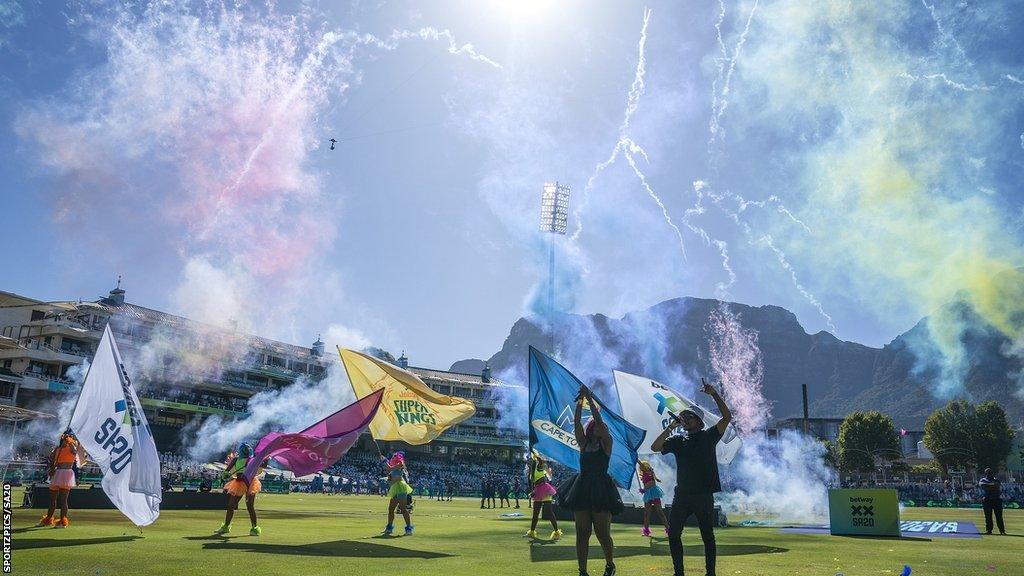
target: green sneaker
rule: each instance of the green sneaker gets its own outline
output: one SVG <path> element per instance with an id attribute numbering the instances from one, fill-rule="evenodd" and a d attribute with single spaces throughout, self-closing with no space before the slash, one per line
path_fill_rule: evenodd
<path id="1" fill-rule="evenodd" d="M 214 535 L 221 535 L 229 533 L 231 528 L 230 524 L 222 524 L 218 529 L 214 531 Z"/>
<path id="2" fill-rule="evenodd" d="M 258 536 L 260 535 L 262 531 L 260 527 L 259 526 L 255 526 L 253 527 L 252 527 L 249 533 L 252 536 Z"/>

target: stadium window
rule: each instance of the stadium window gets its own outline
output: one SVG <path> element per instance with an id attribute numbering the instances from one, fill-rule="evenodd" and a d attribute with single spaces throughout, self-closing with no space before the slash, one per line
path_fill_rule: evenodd
<path id="1" fill-rule="evenodd" d="M 43 311 L 37 310 L 32 310 L 31 312 L 31 316 L 30 321 L 34 321 L 41 320 L 44 318 L 45 314 Z"/>
<path id="2" fill-rule="evenodd" d="M 13 398 L 15 390 L 14 384 L 7 382 L 0 382 L 0 397 L 9 398 Z"/>

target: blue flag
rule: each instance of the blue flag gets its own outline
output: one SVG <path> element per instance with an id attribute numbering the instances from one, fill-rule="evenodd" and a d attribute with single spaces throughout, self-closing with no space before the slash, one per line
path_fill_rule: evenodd
<path id="1" fill-rule="evenodd" d="M 574 434 L 574 424 L 575 398 L 582 383 L 564 367 L 554 360 L 531 346 L 529 350 L 529 394 L 530 444 L 539 452 L 549 458 L 575 470 L 579 470 L 580 463 L 579 447 Z M 600 405 L 602 419 L 607 425 L 613 440 L 613 444 L 608 473 L 620 487 L 628 490 L 635 478 L 634 471 L 638 460 L 637 451 L 646 436 L 646 431 L 631 424 L 612 411 L 595 396 L 594 400 Z M 589 416 L 589 411 L 585 406 L 583 417 L 584 423 Z"/>

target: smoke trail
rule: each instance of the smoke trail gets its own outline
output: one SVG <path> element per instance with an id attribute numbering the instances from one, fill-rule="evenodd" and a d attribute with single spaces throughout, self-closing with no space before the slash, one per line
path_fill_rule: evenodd
<path id="1" fill-rule="evenodd" d="M 686 257 L 686 252 L 681 230 L 672 220 L 665 205 L 659 196 L 655 192 L 648 183 L 645 174 L 639 169 L 632 153 L 640 153 L 646 159 L 646 154 L 640 146 L 630 140 L 625 151 L 625 158 L 644 189 L 655 202 L 661 210 L 663 217 L 668 225 L 673 229 L 677 237 L 680 251 L 685 261 Z"/>
<path id="2" fill-rule="evenodd" d="M 713 94 L 713 107 L 709 130 L 711 137 L 708 144 L 709 151 L 714 150 L 714 145 L 724 134 L 721 129 L 720 122 L 729 103 L 728 99 L 733 74 L 745 43 L 760 0 L 755 0 L 747 18 L 746 23 L 738 39 L 732 56 L 729 60 L 725 74 L 720 94 Z M 719 42 L 724 53 L 724 46 L 722 42 L 720 24 L 724 14 L 724 4 L 716 27 Z M 718 86 L 716 82 L 713 86 Z"/>
<path id="3" fill-rule="evenodd" d="M 748 206 L 756 206 L 766 210 L 769 204 L 774 205 L 776 210 L 787 217 L 795 224 L 799 226 L 808 232 L 812 232 L 809 226 L 797 217 L 782 203 L 781 199 L 774 195 L 769 196 L 766 200 L 758 201 L 748 201 L 738 195 L 732 195 L 739 203 L 738 213 L 744 212 Z"/>
<path id="4" fill-rule="evenodd" d="M 830 315 L 826 313 L 818 299 L 812 294 L 802 285 L 797 276 L 795 271 L 786 258 L 785 253 L 775 246 L 771 235 L 764 235 L 760 240 L 774 253 L 780 265 L 790 276 L 792 282 L 798 291 L 811 305 L 815 307 L 821 316 L 825 319 L 826 323 L 834 334 L 838 335 L 838 330 L 834 324 Z"/>
<path id="5" fill-rule="evenodd" d="M 966 53 L 961 44 L 953 34 L 945 29 L 936 11 L 934 4 L 928 4 L 927 0 L 921 0 L 922 4 L 929 12 L 931 17 L 935 24 L 941 40 L 944 42 L 949 42 L 954 48 L 961 58 L 970 63 Z"/>
<path id="6" fill-rule="evenodd" d="M 472 44 L 468 43 L 459 46 L 451 32 L 447 29 L 441 30 L 434 28 L 424 27 L 414 31 L 406 30 L 395 30 L 389 37 L 382 39 L 370 34 L 364 34 L 359 37 L 359 43 L 373 45 L 386 50 L 395 50 L 403 40 L 414 39 L 431 40 L 435 41 L 444 40 L 448 42 L 448 52 L 453 55 L 464 55 L 472 60 L 485 63 L 497 69 L 502 69 L 501 64 L 484 55 L 478 53 Z"/>
<path id="7" fill-rule="evenodd" d="M 581 216 L 589 203 L 589 197 L 596 179 L 606 168 L 614 163 L 620 153 L 627 145 L 627 138 L 631 120 L 638 107 L 639 101 L 645 91 L 646 59 L 645 52 L 647 36 L 647 30 L 652 10 L 645 8 L 638 46 L 638 56 L 634 79 L 627 97 L 627 102 L 622 121 L 619 127 L 619 138 L 607 160 L 598 164 L 588 179 L 582 193 L 582 200 L 574 211 L 574 215 L 577 224 L 576 229 L 570 237 L 570 242 L 576 242 L 583 229 L 582 218 Z"/>
<path id="8" fill-rule="evenodd" d="M 734 415 L 734 423 L 741 434 L 748 435 L 764 427 L 769 413 L 769 406 L 762 393 L 763 364 L 756 331 L 743 328 L 726 303 L 721 303 L 709 317 L 705 330 L 708 337 L 710 365 L 718 381 L 722 382 L 722 393 Z"/>

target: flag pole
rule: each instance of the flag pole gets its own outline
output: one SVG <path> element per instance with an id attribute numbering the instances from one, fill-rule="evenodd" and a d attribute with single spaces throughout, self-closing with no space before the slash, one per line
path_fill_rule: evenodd
<path id="1" fill-rule="evenodd" d="M 100 352 L 98 345 L 97 350 L 94 354 L 93 359 L 90 363 L 89 367 L 85 376 L 82 380 L 82 383 L 79 388 L 79 393 L 76 399 L 76 401 L 71 413 L 72 420 L 76 411 L 84 389 L 84 385 L 91 371 L 93 364 L 95 364 L 96 359 Z M 104 337 L 109 332 L 111 342 L 113 339 L 113 335 L 109 327 L 109 317 L 108 322 L 104 328 Z M 70 429 L 71 425 L 70 419 L 67 425 L 67 429 Z M 75 433 L 73 429 L 71 433 Z M 101 343 L 103 338 L 101 336 Z"/>
<path id="2" fill-rule="evenodd" d="M 342 353 L 342 350 L 338 344 L 336 348 L 340 358 L 341 358 L 343 367 L 346 373 L 346 378 L 348 379 L 350 386 L 353 390 L 353 393 L 357 400 L 360 400 L 358 393 L 353 385 L 351 376 L 349 372 L 349 368 Z M 373 432 L 370 430 L 370 435 L 375 447 L 382 459 L 387 460 L 379 445 L 376 438 L 373 436 Z"/>

